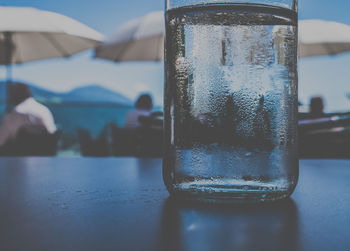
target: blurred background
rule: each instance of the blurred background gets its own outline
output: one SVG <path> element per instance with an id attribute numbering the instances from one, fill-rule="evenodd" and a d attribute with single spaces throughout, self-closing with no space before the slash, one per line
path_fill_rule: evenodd
<path id="1" fill-rule="evenodd" d="M 96 143 L 98 149 L 109 140 L 109 135 L 113 134 L 111 128 L 124 128 L 126 124 L 125 120 L 127 113 L 133 110 L 135 101 L 140 94 L 147 93 L 153 98 L 153 112 L 162 112 L 163 98 L 163 63 L 159 61 L 123 62 L 118 63 L 106 60 L 94 58 L 94 49 L 89 49 L 68 58 L 55 58 L 17 64 L 11 67 L 12 82 L 19 82 L 30 86 L 33 95 L 36 100 L 50 109 L 60 134 L 57 154 L 61 156 L 94 155 L 110 155 L 106 152 L 95 153 L 88 150 L 83 153 L 82 144 L 92 144 L 93 139 L 103 138 L 102 143 Z M 350 53 L 343 53 L 335 56 L 306 57 L 299 60 L 299 110 L 301 114 L 300 118 L 306 120 L 310 119 L 307 115 L 312 97 L 321 97 L 323 104 L 324 114 L 329 114 L 329 118 L 342 115 L 346 116 L 350 109 Z M 136 18 L 143 16 L 153 11 L 164 10 L 164 1 L 152 0 L 113 1 L 109 0 L 91 1 L 87 4 L 84 0 L 69 1 L 65 0 L 57 1 L 31 0 L 3 0 L 1 6 L 26 6 L 59 13 L 74 19 L 86 25 L 99 32 L 107 38 L 111 37 L 122 24 Z M 340 0 L 336 2 L 329 0 L 309 0 L 299 2 L 299 19 L 319 19 L 338 22 L 350 25 L 350 17 L 348 13 L 350 2 L 345 0 Z M 5 112 L 5 85 L 7 77 L 6 68 L 3 64 L 0 68 L 0 120 Z M 323 124 L 319 129 L 346 128 L 348 124 L 332 126 L 328 124 L 325 128 Z M 301 125 L 314 125 L 315 121 L 304 121 Z M 90 142 L 82 142 L 88 138 L 92 138 Z"/>

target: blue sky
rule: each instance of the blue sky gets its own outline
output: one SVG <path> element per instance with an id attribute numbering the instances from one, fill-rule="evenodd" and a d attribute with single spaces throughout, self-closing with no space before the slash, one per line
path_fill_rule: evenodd
<path id="1" fill-rule="evenodd" d="M 13 73 L 14 79 L 24 80 L 46 88 L 58 91 L 65 91 L 86 84 L 99 84 L 119 92 L 131 98 L 135 98 L 141 91 L 150 91 L 159 105 L 162 101 L 163 75 L 163 64 L 153 62 L 131 63 L 118 64 L 102 60 L 92 59 L 92 50 L 78 54 L 69 59 L 52 59 L 33 62 L 13 67 Z M 95 29 L 108 37 L 114 32 L 119 25 L 131 19 L 136 18 L 152 11 L 164 9 L 164 0 L 130 0 L 126 1 L 116 0 L 100 0 L 96 1 L 72 0 L 49 1 L 45 0 L 2 0 L 0 4 L 10 6 L 30 6 L 63 14 L 78 20 Z M 350 52 L 339 56 L 308 58 L 299 61 L 299 91 L 300 100 L 307 105 L 310 95 L 323 95 L 326 100 L 326 110 L 330 111 L 339 110 L 350 110 L 350 101 L 345 97 L 345 93 L 350 91 Z M 350 25 L 350 0 L 300 0 L 299 5 L 299 19 L 323 19 L 341 22 Z M 0 66 L 0 78 L 5 78 L 5 68 Z"/>

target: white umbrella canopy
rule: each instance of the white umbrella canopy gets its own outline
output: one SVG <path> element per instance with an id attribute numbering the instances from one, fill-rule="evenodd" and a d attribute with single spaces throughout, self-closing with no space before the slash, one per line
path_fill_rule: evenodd
<path id="1" fill-rule="evenodd" d="M 68 57 L 81 51 L 97 46 L 103 39 L 103 35 L 83 24 L 73 19 L 57 13 L 25 7 L 0 7 L 0 65 L 7 65 L 7 83 L 11 83 L 11 65 L 42 59 L 49 58 Z M 9 108 L 8 100 L 6 97 L 6 109 Z"/>
<path id="2" fill-rule="evenodd" d="M 350 51 L 350 26 L 342 23 L 320 20 L 303 20 L 299 22 L 299 57 L 307 57 L 325 55 L 334 55 Z"/>
<path id="3" fill-rule="evenodd" d="M 0 7 L 0 64 L 7 65 L 20 63 L 47 58 L 63 57 L 67 57 L 86 49 L 96 47 L 103 39 L 103 35 L 83 24 L 75 20 L 57 13 L 24 7 Z"/>
<path id="4" fill-rule="evenodd" d="M 128 22 L 120 27 L 115 34 L 95 50 L 95 57 L 102 58 L 118 62 L 123 61 L 143 61 L 147 60 L 152 61 L 163 60 L 165 24 L 164 23 L 164 14 L 161 10 L 157 12 L 152 12 L 145 16 Z M 333 55 L 345 52 L 350 51 L 350 26 L 341 23 L 319 20 L 301 20 L 299 23 L 299 58 L 324 55 Z"/>
<path id="5" fill-rule="evenodd" d="M 113 36 L 105 41 L 102 45 L 96 48 L 95 53 L 95 57 L 116 61 L 158 61 L 163 59 L 164 39 L 164 33 L 165 29 L 164 20 L 164 11 L 155 11 L 157 12 L 152 12 L 143 17 L 136 19 L 130 21 L 121 26 Z"/>

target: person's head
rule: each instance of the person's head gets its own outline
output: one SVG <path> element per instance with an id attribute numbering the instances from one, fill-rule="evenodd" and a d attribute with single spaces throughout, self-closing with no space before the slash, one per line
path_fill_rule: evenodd
<path id="1" fill-rule="evenodd" d="M 148 94 L 143 94 L 139 96 L 135 104 L 135 108 L 143 110 L 151 110 L 153 107 L 152 99 L 150 95 Z"/>
<path id="2" fill-rule="evenodd" d="M 15 106 L 19 104 L 25 100 L 30 97 L 32 97 L 32 94 L 29 86 L 26 85 L 21 83 L 12 83 L 11 85 L 10 83 L 9 93 L 10 103 Z"/>
<path id="3" fill-rule="evenodd" d="M 261 95 L 259 100 L 259 104 L 261 107 L 264 103 L 264 95 Z"/>
<path id="4" fill-rule="evenodd" d="M 310 103 L 310 113 L 315 115 L 319 115 L 323 114 L 324 105 L 323 102 L 323 98 L 318 96 L 319 97 L 312 97 Z"/>

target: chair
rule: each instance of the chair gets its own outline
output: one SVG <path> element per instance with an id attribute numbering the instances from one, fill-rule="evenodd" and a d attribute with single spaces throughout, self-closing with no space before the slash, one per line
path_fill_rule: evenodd
<path id="1" fill-rule="evenodd" d="M 55 156 L 57 152 L 57 147 L 61 132 L 57 131 L 53 134 L 48 133 L 45 127 L 39 126 L 28 126 L 20 129 L 17 134 L 15 139 L 8 142 L 1 148 L 0 154 L 4 156 Z"/>
<path id="2" fill-rule="evenodd" d="M 101 132 L 99 136 L 95 139 L 92 138 L 90 132 L 84 129 L 80 128 L 78 128 L 78 139 L 80 146 L 81 153 L 83 156 L 104 157 L 109 156 L 110 154 L 109 144 L 108 139 L 108 135 L 105 135 L 104 131 Z"/>
<path id="3" fill-rule="evenodd" d="M 162 157 L 162 149 L 163 133 L 161 129 L 146 128 L 140 127 L 142 128 L 131 129 L 119 128 L 115 125 L 111 126 L 112 143 L 111 146 L 113 156 L 126 156 L 149 157 Z"/>

